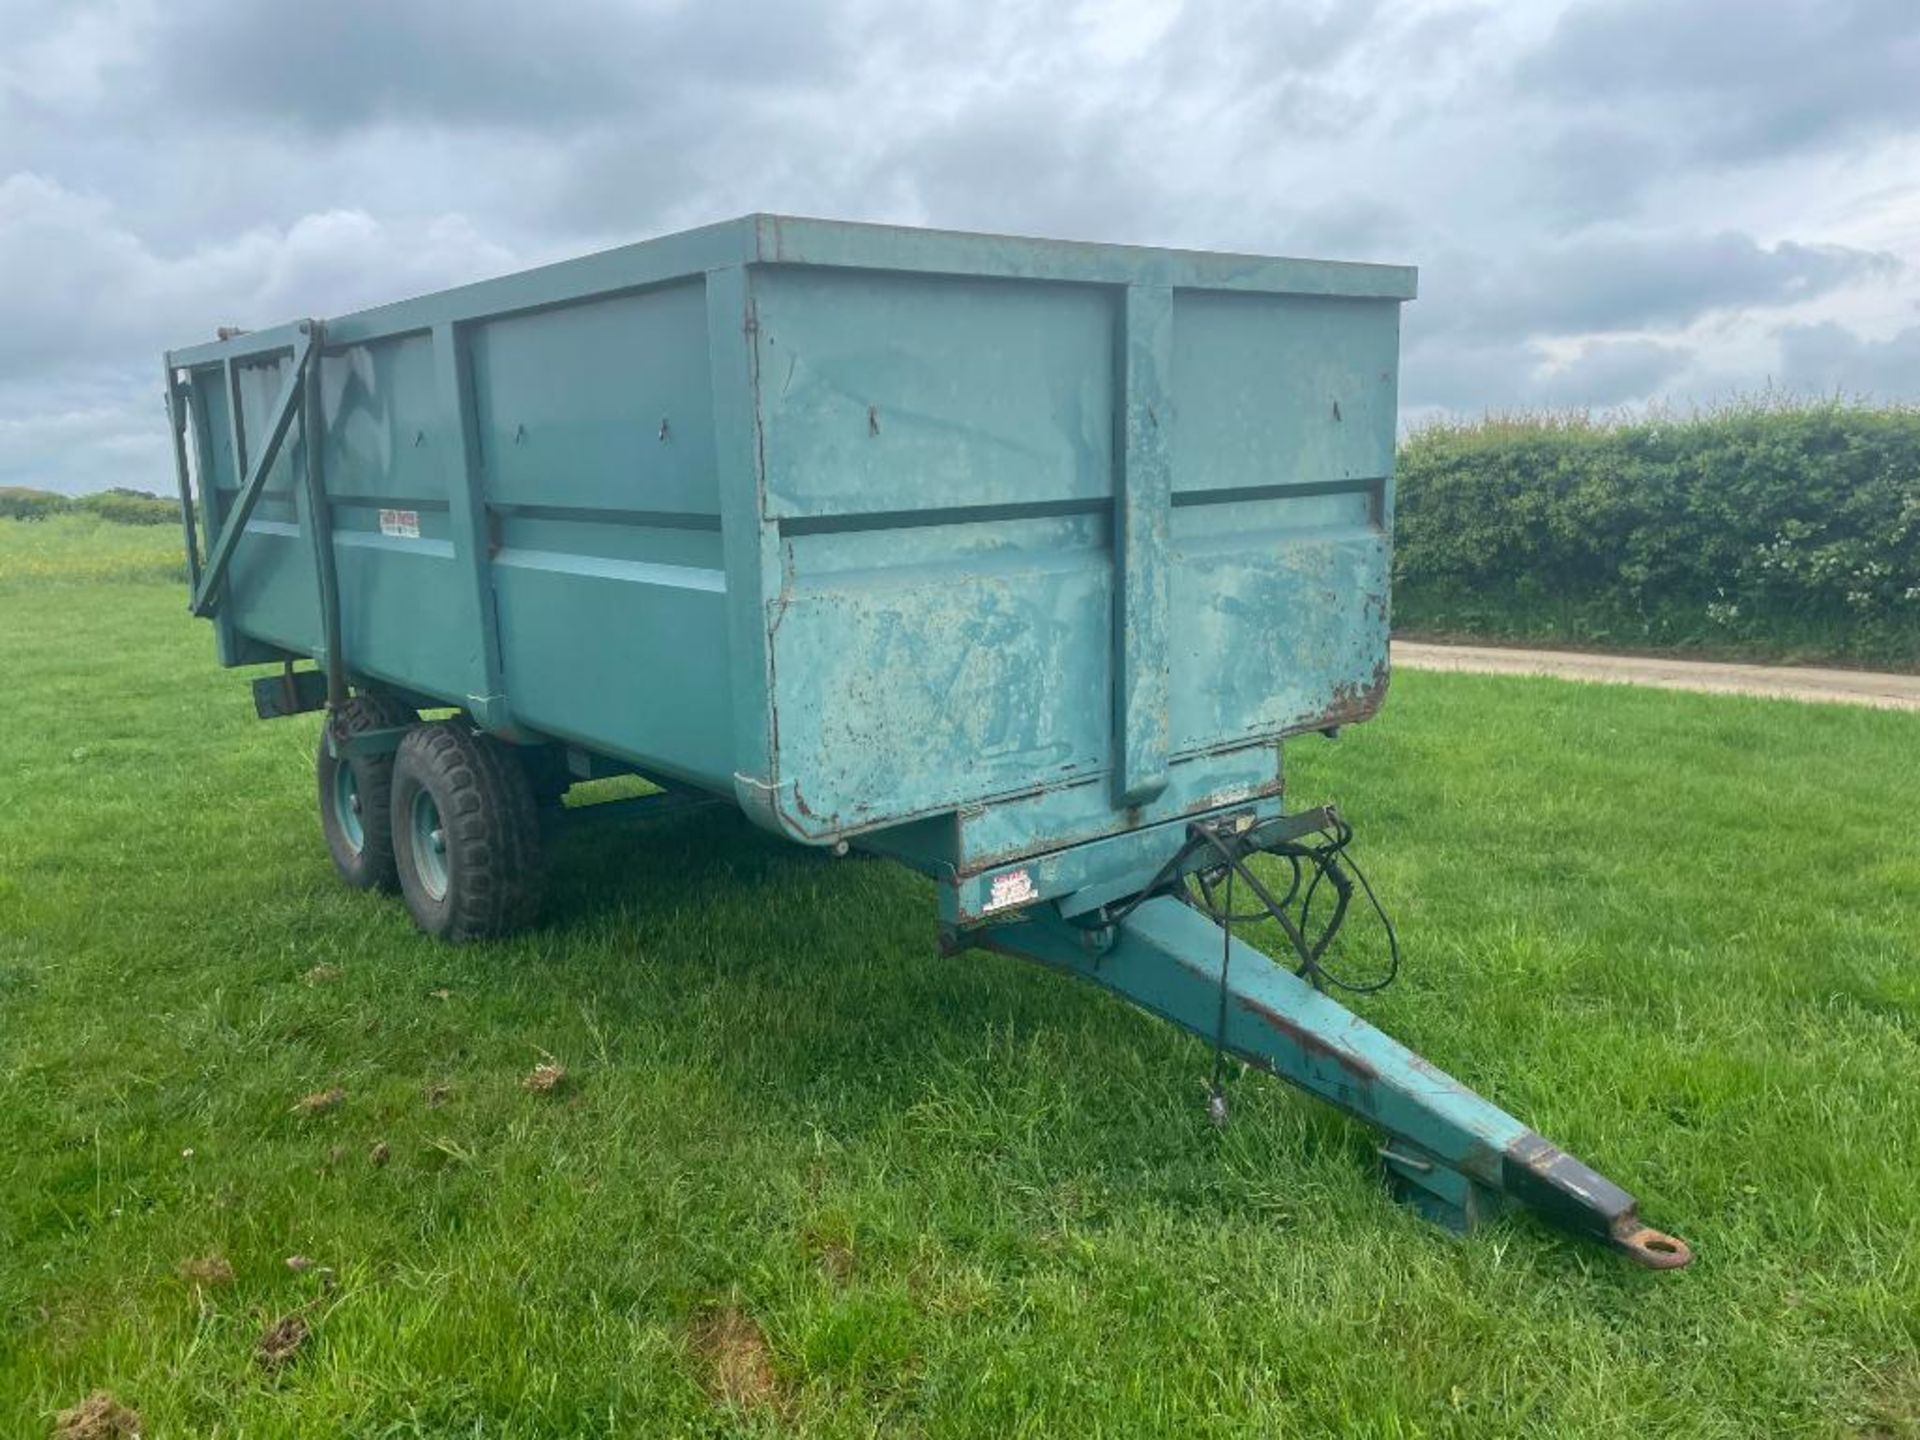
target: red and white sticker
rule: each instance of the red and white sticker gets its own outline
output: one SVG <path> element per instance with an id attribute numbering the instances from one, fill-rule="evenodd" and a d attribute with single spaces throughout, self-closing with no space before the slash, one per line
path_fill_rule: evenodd
<path id="1" fill-rule="evenodd" d="M 379 513 L 381 534 L 391 537 L 411 539 L 421 538 L 418 511 L 407 509 L 381 509 Z"/>
<path id="2" fill-rule="evenodd" d="M 983 913 L 991 913 L 1015 906 L 1032 902 L 1039 897 L 1028 869 L 1022 868 L 998 874 L 991 879 L 988 894 Z"/>

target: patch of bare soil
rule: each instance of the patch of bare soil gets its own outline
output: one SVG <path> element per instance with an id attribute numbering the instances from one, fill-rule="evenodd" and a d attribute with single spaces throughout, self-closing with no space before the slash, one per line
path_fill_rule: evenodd
<path id="1" fill-rule="evenodd" d="M 716 1403 L 740 1410 L 760 1408 L 780 1402 L 781 1387 L 773 1367 L 771 1349 L 758 1323 L 736 1307 L 728 1306 L 705 1315 L 693 1328 L 692 1341 L 704 1369 L 706 1390 Z"/>
<path id="2" fill-rule="evenodd" d="M 1908 1361 L 1880 1371 L 1874 1375 L 1869 1394 L 1868 1423 L 1861 1433 L 1873 1440 L 1920 1440 L 1920 1362 Z"/>
<path id="3" fill-rule="evenodd" d="M 181 1278 L 196 1286 L 211 1288 L 231 1284 L 235 1278 L 233 1268 L 224 1256 L 217 1254 L 210 1254 L 205 1256 L 182 1261 L 177 1268 Z"/>
<path id="4" fill-rule="evenodd" d="M 310 1331 L 307 1321 L 300 1314 L 291 1314 L 277 1321 L 262 1335 L 256 1346 L 256 1359 L 267 1370 L 278 1370 L 291 1362 L 309 1337 Z"/>

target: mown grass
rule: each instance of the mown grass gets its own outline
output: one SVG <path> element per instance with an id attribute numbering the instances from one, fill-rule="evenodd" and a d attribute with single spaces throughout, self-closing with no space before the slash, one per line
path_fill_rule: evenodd
<path id="1" fill-rule="evenodd" d="M 1363 1011 L 1640 1194 L 1650 1219 L 1696 1244 L 1692 1269 L 1656 1276 L 1520 1217 L 1458 1244 L 1384 1199 L 1363 1129 L 1259 1076 L 1238 1076 L 1228 1130 L 1205 1123 L 1206 1047 L 1089 990 L 986 954 L 936 960 L 927 885 L 894 867 L 802 855 L 720 815 L 562 839 L 544 927 L 515 943 L 449 950 L 415 935 L 398 904 L 336 885 L 311 814 L 312 720 L 261 725 L 170 583 L 164 533 L 110 583 L 95 530 L 0 525 L 0 1434 L 45 1434 L 56 1411 L 103 1387 L 145 1415 L 148 1436 L 732 1434 L 933 1435 L 1886 1435 L 1920 1434 L 1920 833 L 1920 717 L 1462 675 L 1403 674 L 1380 721 L 1293 751 L 1295 801 L 1340 800 L 1410 951 L 1405 979 Z M 255 1345 L 271 1323 L 298 1312 L 311 1331 L 288 1364 L 263 1367 Z M 544 1060 L 569 1072 L 551 1095 L 521 1083 Z M 336 1086 L 342 1103 L 303 1117 L 295 1102 Z M 213 1257 L 233 1273 L 194 1281 L 181 1266 Z"/>

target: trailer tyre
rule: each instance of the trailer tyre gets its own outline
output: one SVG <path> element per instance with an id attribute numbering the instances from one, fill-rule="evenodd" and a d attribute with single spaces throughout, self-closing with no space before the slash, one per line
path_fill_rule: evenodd
<path id="1" fill-rule="evenodd" d="M 388 754 L 336 758 L 330 753 L 324 732 L 319 743 L 316 765 L 318 800 L 323 834 L 338 874 L 350 888 L 395 891 L 399 884 L 390 823 L 390 788 L 395 756 Z M 335 718 L 349 736 L 375 730 L 409 726 L 418 721 L 416 711 L 400 702 L 380 695 L 362 694 L 347 701 Z"/>
<path id="2" fill-rule="evenodd" d="M 537 912 L 541 874 L 540 829 L 535 798 L 526 771 L 511 747 L 456 720 L 419 724 L 404 737 L 395 758 L 390 816 L 402 895 L 419 929 L 440 939 L 457 942 L 505 936 L 529 925 Z"/>

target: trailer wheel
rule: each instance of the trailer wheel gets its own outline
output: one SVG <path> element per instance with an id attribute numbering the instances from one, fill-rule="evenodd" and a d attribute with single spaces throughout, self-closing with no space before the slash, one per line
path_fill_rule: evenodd
<path id="1" fill-rule="evenodd" d="M 338 874 L 349 887 L 394 891 L 399 885 L 390 824 L 390 788 L 394 759 L 391 754 L 337 758 L 330 752 L 324 732 L 319 743 L 316 765 L 318 800 L 323 834 Z M 370 693 L 351 698 L 336 715 L 346 735 L 413 725 L 417 719 L 415 710 L 398 701 Z"/>
<path id="2" fill-rule="evenodd" d="M 536 801 L 526 773 L 512 748 L 458 720 L 419 724 L 404 737 L 395 758 L 390 817 L 402 895 L 418 927 L 436 938 L 457 942 L 503 936 L 529 925 L 537 910 L 541 874 L 540 831 Z"/>

